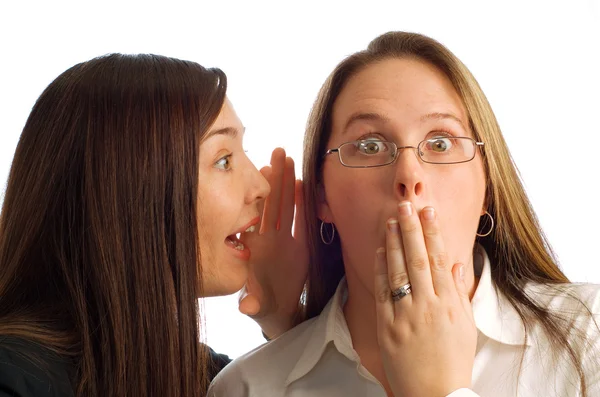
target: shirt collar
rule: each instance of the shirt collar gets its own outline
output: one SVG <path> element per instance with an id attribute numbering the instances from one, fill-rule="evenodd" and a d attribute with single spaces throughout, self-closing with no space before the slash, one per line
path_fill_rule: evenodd
<path id="1" fill-rule="evenodd" d="M 480 279 L 471 303 L 476 326 L 481 333 L 503 344 L 524 346 L 526 339 L 523 323 L 518 313 L 510 303 L 503 295 L 498 293 L 492 282 L 490 260 L 483 247 L 478 245 L 475 250 L 473 258 L 475 273 L 480 275 Z M 329 343 L 333 343 L 336 349 L 350 360 L 358 361 L 353 346 L 350 333 L 343 312 L 343 308 L 347 295 L 347 283 L 345 277 L 340 281 L 335 293 L 321 313 L 315 320 L 306 348 L 285 382 L 286 386 L 308 374 L 316 365 Z M 527 337 L 527 345 L 531 345 L 531 337 Z"/>
<path id="2" fill-rule="evenodd" d="M 293 382 L 308 374 L 315 366 L 323 354 L 328 344 L 333 343 L 337 350 L 342 354 L 351 360 L 357 360 L 356 354 L 352 347 L 352 342 L 350 333 L 345 318 L 343 311 L 343 307 L 347 297 L 347 283 L 344 276 L 338 285 L 334 295 L 327 304 L 321 313 L 315 320 L 310 336 L 305 349 L 297 363 L 290 373 L 285 383 L 286 387 Z"/>
<path id="3" fill-rule="evenodd" d="M 501 343 L 511 345 L 531 345 L 531 336 L 525 338 L 526 334 L 523 322 L 517 311 L 504 295 L 498 292 L 492 281 L 490 260 L 485 250 L 481 246 L 477 246 L 474 253 L 473 261 L 476 274 L 480 272 L 480 279 L 474 295 L 471 301 L 475 322 L 478 330 L 488 337 Z"/>

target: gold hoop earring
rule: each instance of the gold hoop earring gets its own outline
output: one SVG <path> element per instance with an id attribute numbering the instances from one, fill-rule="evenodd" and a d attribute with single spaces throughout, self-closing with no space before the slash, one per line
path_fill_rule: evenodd
<path id="1" fill-rule="evenodd" d="M 484 215 L 486 215 L 489 217 L 491 224 L 490 228 L 489 229 L 486 233 L 477 233 L 475 234 L 479 237 L 485 237 L 489 235 L 490 235 L 493 230 L 494 226 L 494 220 L 491 214 L 487 211 L 486 211 Z M 485 227 L 485 224 L 484 225 Z"/>
<path id="2" fill-rule="evenodd" d="M 327 240 L 326 240 L 324 235 L 330 233 L 324 233 L 324 228 L 325 222 L 322 221 L 320 227 L 320 233 L 321 239 L 324 244 L 328 245 L 332 244 L 333 241 L 335 237 L 335 227 L 333 223 L 328 223 L 328 225 L 331 225 L 331 229 L 332 231 L 330 235 L 332 236 Z"/>

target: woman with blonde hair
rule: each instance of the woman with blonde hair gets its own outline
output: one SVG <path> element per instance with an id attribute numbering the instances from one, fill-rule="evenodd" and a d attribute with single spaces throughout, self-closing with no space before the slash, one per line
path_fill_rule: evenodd
<path id="1" fill-rule="evenodd" d="M 423 35 L 391 31 L 374 39 L 367 48 L 342 60 L 323 85 L 310 116 L 306 133 L 303 171 L 310 265 L 306 294 L 306 321 L 272 342 L 238 359 L 216 378 L 208 392 L 212 396 L 525 396 L 592 396 L 600 393 L 600 369 L 598 365 L 600 293 L 597 286 L 571 283 L 561 270 L 536 218 L 489 103 L 470 71 L 444 45 Z"/>

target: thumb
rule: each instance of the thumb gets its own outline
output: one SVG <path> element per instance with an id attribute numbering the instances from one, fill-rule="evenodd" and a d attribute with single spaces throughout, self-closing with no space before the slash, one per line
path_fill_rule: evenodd
<path id="1" fill-rule="evenodd" d="M 455 285 L 459 298 L 463 307 L 470 315 L 472 318 L 472 309 L 468 290 L 466 285 L 465 278 L 465 265 L 461 263 L 458 263 L 453 266 L 452 272 Z"/>
<path id="2" fill-rule="evenodd" d="M 257 315 L 260 311 L 260 305 L 259 301 L 256 296 L 251 294 L 247 294 L 240 299 L 238 309 L 241 313 L 251 317 Z"/>

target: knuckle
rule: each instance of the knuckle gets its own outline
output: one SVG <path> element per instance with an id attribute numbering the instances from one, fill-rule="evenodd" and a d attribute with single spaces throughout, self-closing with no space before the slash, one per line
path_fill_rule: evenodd
<path id="1" fill-rule="evenodd" d="M 445 270 L 447 267 L 447 254 L 444 252 L 440 252 L 442 253 L 428 254 L 430 265 L 430 266 L 436 270 Z"/>
<path id="2" fill-rule="evenodd" d="M 396 245 L 389 247 L 387 251 L 388 251 L 388 254 L 390 257 L 394 255 L 402 255 L 402 250 L 399 245 Z"/>
<path id="3" fill-rule="evenodd" d="M 431 225 L 425 228 L 424 228 L 423 232 L 424 236 L 430 238 L 437 237 L 439 233 L 439 228 L 435 225 Z"/>
<path id="4" fill-rule="evenodd" d="M 410 328 L 397 324 L 390 324 L 384 338 L 385 342 L 390 346 L 396 348 L 402 345 L 408 340 L 410 340 L 410 336 L 411 332 Z"/>
<path id="5" fill-rule="evenodd" d="M 449 308 L 447 312 L 449 322 L 451 323 L 449 324 L 456 324 L 459 319 L 459 313 L 453 308 Z"/>
<path id="6" fill-rule="evenodd" d="M 408 222 L 402 226 L 402 233 L 405 234 L 413 234 L 417 232 L 418 228 L 417 224 L 414 222 Z"/>
<path id="7" fill-rule="evenodd" d="M 377 299 L 379 303 L 384 303 L 388 302 L 391 298 L 391 293 L 389 289 L 387 288 L 379 288 L 376 294 L 376 299 Z"/>
<path id="8" fill-rule="evenodd" d="M 444 313 L 443 310 L 436 301 L 429 299 L 424 302 L 418 311 L 418 323 L 429 326 L 440 321 L 441 318 Z"/>
<path id="9" fill-rule="evenodd" d="M 409 282 L 409 278 L 407 273 L 405 272 L 399 271 L 401 272 L 393 272 L 389 275 L 389 279 L 392 286 L 399 288 L 405 285 Z"/>
<path id="10" fill-rule="evenodd" d="M 428 265 L 428 261 L 424 258 L 422 257 L 415 257 L 407 260 L 407 263 L 410 267 L 415 269 L 419 271 L 425 270 L 429 264 Z"/>
<path id="11" fill-rule="evenodd" d="M 433 312 L 428 310 L 427 310 L 422 313 L 423 324 L 430 325 L 434 323 L 435 321 L 435 316 Z"/>

